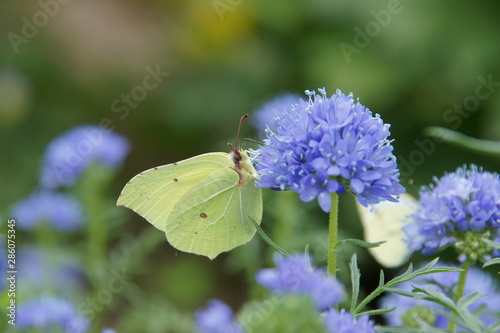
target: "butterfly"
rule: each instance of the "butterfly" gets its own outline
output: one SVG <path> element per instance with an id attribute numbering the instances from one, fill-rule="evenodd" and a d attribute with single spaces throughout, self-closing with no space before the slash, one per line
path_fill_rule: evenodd
<path id="1" fill-rule="evenodd" d="M 407 223 L 411 223 L 411 219 L 409 215 L 415 212 L 417 201 L 410 195 L 404 192 L 400 197 L 398 202 L 385 201 L 370 207 L 365 207 L 357 202 L 357 207 L 364 230 L 364 237 L 367 242 L 374 243 L 381 241 L 387 241 L 378 247 L 373 248 L 369 248 L 371 255 L 382 265 L 389 268 L 399 266 L 405 262 L 412 253 L 404 239 L 406 235 L 403 228 Z"/>
<path id="2" fill-rule="evenodd" d="M 178 250 L 205 256 L 213 259 L 223 252 L 228 251 L 251 240 L 256 232 L 252 219 L 259 225 L 262 219 L 262 197 L 261 188 L 254 186 L 258 176 L 247 151 L 235 148 L 230 145 L 231 149 L 230 153 L 217 152 L 203 154 L 174 163 L 152 168 L 136 175 L 124 186 L 116 205 L 127 207 L 143 217 L 157 228 L 164 231 L 168 242 Z M 247 115 L 240 120 L 240 127 L 243 120 Z"/>

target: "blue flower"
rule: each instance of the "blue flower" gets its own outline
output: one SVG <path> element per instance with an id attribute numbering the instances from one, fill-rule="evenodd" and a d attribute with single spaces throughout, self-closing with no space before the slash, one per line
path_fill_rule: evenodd
<path id="1" fill-rule="evenodd" d="M 213 299 L 208 302 L 208 307 L 205 309 L 201 309 L 196 312 L 195 317 L 196 324 L 199 333 L 243 333 L 243 328 L 233 320 L 233 312 L 229 306 L 220 300 Z"/>
<path id="2" fill-rule="evenodd" d="M 48 190 L 41 190 L 32 194 L 27 198 L 20 201 L 13 206 L 11 213 L 16 218 L 18 227 L 25 230 L 31 230 L 35 228 L 42 222 L 48 222 L 55 229 L 67 232 L 81 229 L 85 222 L 86 215 L 82 206 L 78 201 L 71 196 L 66 194 L 58 193 Z"/>
<path id="3" fill-rule="evenodd" d="M 363 315 L 355 319 L 349 312 L 347 312 L 343 309 L 339 311 L 335 309 L 331 309 L 325 316 L 325 324 L 327 328 L 330 333 L 375 333 L 374 325 L 374 321 L 370 320 L 368 315 Z"/>
<path id="4" fill-rule="evenodd" d="M 128 142 L 124 137 L 103 129 L 98 126 L 87 125 L 73 128 L 51 142 L 45 151 L 44 161 L 41 172 L 41 182 L 45 187 L 52 188 L 71 185 L 76 182 L 80 175 L 92 162 L 96 161 L 108 167 L 115 167 L 122 163 L 129 150 L 129 146 Z"/>
<path id="5" fill-rule="evenodd" d="M 366 107 L 354 101 L 352 95 L 345 95 L 339 91 L 328 99 L 324 89 L 319 89 L 321 95 L 306 91 L 310 101 L 300 100 L 288 110 L 278 115 L 276 130 L 268 129 L 264 146 L 257 151 L 256 168 L 260 176 L 257 185 L 264 188 L 290 189 L 300 194 L 300 199 L 307 202 L 317 198 L 323 211 L 329 212 L 331 204 L 331 193 L 341 194 L 348 191 L 356 195 L 360 203 L 365 206 L 386 200 L 397 201 L 394 197 L 406 191 L 399 183 L 399 172 L 391 143 L 388 139 L 390 125 L 384 123 L 378 114 L 374 116 Z"/>
<path id="6" fill-rule="evenodd" d="M 35 299 L 18 307 L 18 313 L 17 324 L 19 328 L 24 330 L 31 329 L 36 329 L 49 332 L 59 329 L 65 332 L 81 333 L 86 332 L 89 326 L 88 320 L 78 314 L 73 304 L 63 299 L 47 296 L 42 296 L 41 298 Z"/>
<path id="7" fill-rule="evenodd" d="M 434 178 L 435 184 L 421 189 L 417 210 L 412 216 L 414 222 L 407 225 L 405 229 L 409 246 L 412 250 L 421 250 L 423 254 L 431 254 L 446 246 L 452 245 L 457 252 L 461 262 L 469 261 L 474 263 L 478 260 L 485 262 L 493 257 L 500 257 L 500 251 L 483 242 L 481 238 L 487 238 L 496 242 L 500 242 L 500 180 L 497 174 L 480 170 L 475 165 L 471 165 L 469 169 L 465 167 L 459 168 L 453 173 L 446 174 L 440 179 Z"/>
<path id="8" fill-rule="evenodd" d="M 22 246 L 18 248 L 16 261 L 18 274 L 19 295 L 24 298 L 33 296 L 42 292 L 50 292 L 57 293 L 63 291 L 65 294 L 78 292 L 83 294 L 85 283 L 84 266 L 80 259 L 76 256 L 67 251 L 61 251 L 58 249 L 46 249 L 35 246 Z"/>
<path id="9" fill-rule="evenodd" d="M 323 310 L 340 302 L 344 295 L 344 291 L 343 287 L 339 282 L 322 270 L 311 266 L 311 260 L 309 256 L 301 254 L 294 254 L 287 258 L 277 255 L 275 258 L 276 268 L 260 270 L 256 276 L 256 281 L 274 293 L 279 294 L 288 293 L 309 295 L 315 303 L 318 310 Z"/>
<path id="10" fill-rule="evenodd" d="M 268 127 L 273 131 L 275 131 L 278 124 L 277 123 L 276 118 L 279 118 L 282 114 L 287 112 L 292 109 L 292 106 L 300 101 L 300 96 L 293 94 L 287 93 L 283 93 L 262 104 L 258 110 L 256 110 L 252 118 L 255 128 L 264 130 Z"/>
<path id="11" fill-rule="evenodd" d="M 416 314 L 431 325 L 438 328 L 447 328 L 449 322 L 447 318 L 436 312 L 437 308 L 444 310 L 444 307 L 428 301 L 416 299 L 399 295 L 393 293 L 389 293 L 381 299 L 382 307 L 395 308 L 395 310 L 384 315 L 388 325 L 393 326 L 410 325 L 414 323 L 413 314 Z M 467 274 L 464 291 L 464 296 L 477 290 L 477 292 L 487 294 L 481 298 L 468 309 L 473 312 L 481 306 L 485 306 L 485 310 L 478 316 L 483 323 L 488 326 L 494 323 L 498 318 L 498 309 L 500 309 L 500 286 L 497 279 L 492 278 L 489 274 L 474 266 L 471 266 Z M 446 272 L 425 275 L 401 284 L 396 287 L 409 292 L 415 287 L 424 288 L 430 288 L 448 294 L 455 289 L 459 279 L 460 272 Z"/>

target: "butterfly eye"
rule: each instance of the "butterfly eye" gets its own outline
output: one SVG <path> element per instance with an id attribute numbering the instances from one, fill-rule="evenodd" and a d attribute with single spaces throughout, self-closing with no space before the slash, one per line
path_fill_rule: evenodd
<path id="1" fill-rule="evenodd" d="M 234 154 L 234 160 L 238 162 L 242 160 L 241 154 L 240 153 L 236 151 Z"/>

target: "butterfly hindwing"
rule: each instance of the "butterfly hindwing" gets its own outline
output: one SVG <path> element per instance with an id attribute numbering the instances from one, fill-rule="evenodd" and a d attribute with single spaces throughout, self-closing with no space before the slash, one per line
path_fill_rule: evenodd
<path id="1" fill-rule="evenodd" d="M 239 174 L 232 169 L 225 169 L 217 172 L 205 179 L 185 194 L 185 200 L 180 200 L 173 210 L 167 222 L 166 232 L 169 242 L 175 247 L 184 251 L 196 253 L 203 253 L 212 259 L 222 252 L 228 251 L 233 248 L 249 241 L 257 231 L 249 217 L 260 222 L 262 214 L 262 202 L 260 189 L 251 184 L 244 186 L 238 186 Z"/>

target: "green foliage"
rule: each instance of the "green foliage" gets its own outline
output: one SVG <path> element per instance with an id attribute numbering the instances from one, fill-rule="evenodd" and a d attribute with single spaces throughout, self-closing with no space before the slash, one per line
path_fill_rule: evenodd
<path id="1" fill-rule="evenodd" d="M 385 283 L 385 280 L 383 270 L 380 271 L 379 286 L 358 304 L 354 306 L 351 306 L 351 313 L 356 316 L 364 314 L 361 310 L 362 310 L 372 301 L 382 293 L 388 291 L 394 292 L 393 286 L 394 287 L 401 283 L 409 281 L 419 276 L 433 273 L 446 272 L 458 272 L 462 270 L 455 267 L 445 267 L 447 266 L 434 267 L 440 258 L 436 258 L 423 267 L 413 272 L 413 265 L 410 264 L 406 272 L 396 277 Z M 352 282 L 353 286 L 359 283 L 359 273 L 351 273 L 354 278 Z M 354 259 L 351 263 L 351 271 L 355 270 L 359 270 Z"/>
<path id="2" fill-rule="evenodd" d="M 313 302 L 309 296 L 288 294 L 284 295 L 274 296 L 266 300 L 251 302 L 245 305 L 238 316 L 238 322 L 242 324 L 247 333 L 327 333 L 322 320 L 318 315 Z"/>

